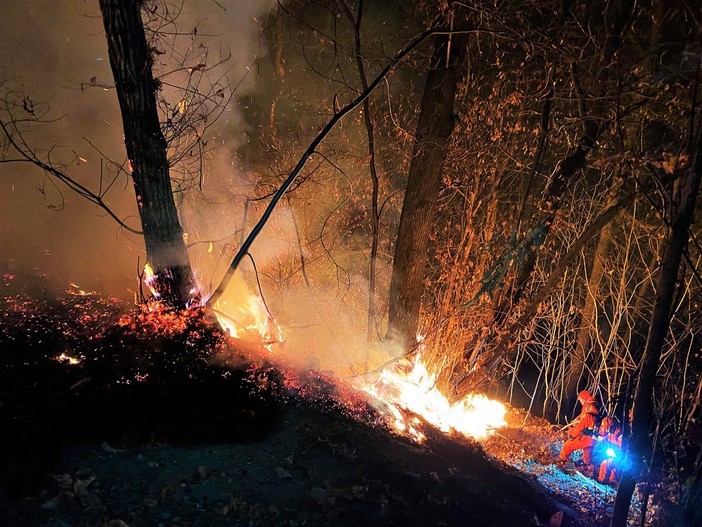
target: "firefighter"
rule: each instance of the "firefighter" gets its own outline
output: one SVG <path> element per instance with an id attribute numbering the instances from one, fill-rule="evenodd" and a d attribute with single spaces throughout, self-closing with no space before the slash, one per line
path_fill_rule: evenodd
<path id="1" fill-rule="evenodd" d="M 596 442 L 595 437 L 597 429 L 598 410 L 596 400 L 589 391 L 583 390 L 578 395 L 578 401 L 582 406 L 580 414 L 576 418 L 568 427 L 568 437 L 561 450 L 559 458 L 561 462 L 565 462 L 569 460 L 571 454 L 577 450 L 582 450 L 583 454 L 583 462 L 587 465 L 591 465 L 593 449 Z"/>
<path id="2" fill-rule="evenodd" d="M 623 434 L 622 428 L 616 419 L 609 417 L 605 417 L 602 421 L 599 428 L 598 434 L 601 447 L 597 450 L 603 450 L 602 459 L 599 465 L 599 469 L 597 477 L 597 482 L 608 484 L 616 482 L 616 472 L 615 465 L 616 457 L 621 455 L 622 438 Z M 606 451 L 611 448 L 611 453 Z"/>

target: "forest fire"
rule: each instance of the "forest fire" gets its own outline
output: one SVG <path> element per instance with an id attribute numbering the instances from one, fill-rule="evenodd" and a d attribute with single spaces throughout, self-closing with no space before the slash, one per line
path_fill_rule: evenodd
<path id="1" fill-rule="evenodd" d="M 416 353 L 413 359 L 403 358 L 383 368 L 378 377 L 370 380 L 366 377 L 353 383 L 354 387 L 360 390 L 369 397 L 371 405 L 378 409 L 390 427 L 398 433 L 409 437 L 416 442 L 421 443 L 427 438 L 421 430 L 423 422 L 429 423 L 446 433 L 455 432 L 474 439 L 485 439 L 496 429 L 505 424 L 506 408 L 500 403 L 480 394 L 470 394 L 453 404 L 437 387 L 437 374 L 431 373 L 423 361 L 420 353 Z M 214 311 L 221 326 L 232 338 L 259 342 L 271 352 L 273 345 L 283 341 L 281 330 L 267 313 L 263 301 L 250 294 L 246 301 L 231 306 L 227 301 L 217 303 Z"/>
<path id="2" fill-rule="evenodd" d="M 81 363 L 81 359 L 74 357 L 69 355 L 64 352 L 65 353 L 62 353 L 54 359 L 56 362 L 65 363 L 72 365 L 76 365 Z"/>
<path id="3" fill-rule="evenodd" d="M 157 276 L 154 272 L 150 265 L 147 263 L 144 267 L 143 271 L 144 273 L 143 282 L 149 289 L 154 298 L 157 299 L 161 296 L 156 289 L 156 282 Z"/>
<path id="4" fill-rule="evenodd" d="M 233 338 L 252 339 L 260 340 L 271 352 L 273 344 L 282 342 L 283 338 L 280 329 L 275 322 L 268 314 L 262 301 L 257 297 L 250 295 L 246 301 L 233 305 L 225 301 L 217 302 L 213 310 L 222 328 Z"/>
<path id="5" fill-rule="evenodd" d="M 518 497 L 518 483 L 488 490 L 485 463 L 507 462 L 565 499 L 576 513 L 559 525 L 627 527 L 638 494 L 643 526 L 650 504 L 659 503 L 671 525 L 702 525 L 702 248 L 701 239 L 702 133 L 700 2 L 578 2 L 264 1 L 63 0 L 68 9 L 45 9 L 5 1 L 0 36 L 8 54 L 0 87 L 0 288 L 0 437 L 28 450 L 4 468 L 34 457 L 49 444 L 120 440 L 252 443 L 270 437 L 297 450 L 256 465 L 267 472 L 246 478 L 248 467 L 221 470 L 246 483 L 211 512 L 254 525 L 238 506 L 257 481 L 309 482 L 295 525 L 462 525 L 492 493 L 501 506 L 473 523 L 524 526 L 535 514 L 530 493 L 522 521 L 501 521 Z M 389 451 L 435 456 L 430 462 L 398 461 L 396 478 L 377 462 L 383 440 Z M 320 471 L 319 457 L 340 454 L 353 473 L 345 482 Z M 141 508 L 121 505 L 98 518 L 127 524 L 159 522 L 141 518 Z M 292 500 L 260 504 L 268 525 L 277 525 Z M 606 496 L 617 487 L 615 505 L 605 512 L 595 496 L 583 506 L 583 484 Z M 68 505 L 60 495 L 38 513 Z M 191 515 L 177 522 L 219 525 Z M 349 522 L 318 516 L 327 507 Z M 197 484 L 213 474 L 203 460 Z M 412 348 L 419 331 L 427 335 L 427 344 Z M 69 485 L 72 501 L 86 497 Z M 594 521 L 580 522 L 578 509 Z"/>
<path id="6" fill-rule="evenodd" d="M 227 341 L 220 331 L 211 332 L 211 324 L 202 324 L 202 309 L 177 310 L 161 308 L 157 302 L 137 308 L 97 296 L 67 296 L 60 305 L 17 297 L 7 301 L 4 314 L 9 323 L 4 332 L 4 343 L 16 341 L 13 335 L 30 335 L 22 343 L 28 348 L 14 359 L 10 376 L 16 383 L 25 377 L 16 374 L 31 355 L 36 359 L 28 381 L 38 389 L 45 383 L 36 383 L 37 354 L 47 351 L 47 358 L 60 365 L 60 384 L 48 384 L 66 404 L 95 404 L 93 411 L 103 412 L 109 394 L 114 394 L 118 406 L 124 405 L 124 394 L 136 393 L 139 406 L 151 402 L 143 396 L 154 390 L 164 405 L 149 415 L 145 430 L 150 432 L 153 422 L 166 423 L 175 393 L 183 395 L 175 404 L 176 431 L 192 426 L 198 431 L 212 423 L 236 423 L 244 416 L 254 430 L 266 406 L 251 406 L 251 401 L 295 408 L 287 415 L 318 409 L 341 414 L 350 419 L 342 419 L 341 446 L 332 445 L 336 452 L 355 463 L 359 445 L 346 440 L 347 427 L 355 427 L 363 433 L 371 450 L 388 438 L 387 430 L 429 447 L 410 450 L 431 457 L 435 443 L 454 444 L 452 437 L 427 433 L 423 426 L 433 425 L 449 434 L 457 432 L 479 440 L 504 425 L 493 439 L 483 444 L 484 451 L 526 473 L 533 474 L 560 495 L 571 491 L 576 497 L 588 481 L 552 471 L 547 444 L 556 442 L 554 426 L 523 413 L 508 412 L 501 404 L 476 394 L 452 406 L 436 388 L 436 376 L 430 373 L 420 355 L 388 365 L 373 382 L 351 386 L 318 371 L 301 371 L 285 367 L 283 353 L 265 354 L 262 359 L 231 366 L 215 359 L 216 353 L 234 349 L 238 355 L 241 336 Z M 280 481 L 291 481 L 296 466 L 280 462 Z M 203 418 L 202 404 L 214 393 L 224 394 Z M 125 459 L 127 450 L 111 450 L 112 441 L 98 451 Z M 233 332 L 254 339 L 253 328 L 241 328 L 231 321 Z M 470 444 L 456 442 L 466 455 L 477 455 Z M 79 426 L 73 421 L 56 423 L 70 432 Z M 314 431 L 322 445 L 330 433 Z M 265 318 L 259 318 L 261 332 L 266 331 Z M 186 426 L 178 421 L 184 416 L 191 419 Z M 173 386 L 169 399 L 160 395 Z M 124 416 L 138 416 L 140 412 L 125 412 Z M 240 400 L 247 401 L 241 415 Z M 56 371 L 55 364 L 42 374 Z M 248 349 L 260 352 L 262 345 Z M 22 395 L 14 403 L 25 402 Z M 84 408 L 75 415 L 86 415 Z M 239 391 L 237 381 L 244 380 Z"/>
<path id="7" fill-rule="evenodd" d="M 421 442 L 426 438 L 419 429 L 420 421 L 417 417 L 408 418 L 403 409 L 413 412 L 446 433 L 454 431 L 475 439 L 481 439 L 487 437 L 496 429 L 504 425 L 506 409 L 502 404 L 481 394 L 471 394 L 453 404 L 437 389 L 437 375 L 430 373 L 422 361 L 421 354 L 416 354 L 413 360 L 403 359 L 384 369 L 375 383 L 363 383 L 360 388 L 381 403 L 376 405 L 391 418 L 393 427 L 398 431 L 411 437 L 416 441 Z"/>

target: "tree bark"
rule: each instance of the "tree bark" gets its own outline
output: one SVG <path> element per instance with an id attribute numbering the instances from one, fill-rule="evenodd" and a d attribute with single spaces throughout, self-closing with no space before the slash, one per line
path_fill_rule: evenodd
<path id="1" fill-rule="evenodd" d="M 465 357 L 472 372 L 478 369 L 472 366 L 480 362 L 492 369 L 496 364 L 503 363 L 506 346 L 512 344 L 508 329 L 504 327 L 509 315 L 522 301 L 535 269 L 539 250 L 545 243 L 561 207 L 564 194 L 579 172 L 586 166 L 590 152 L 596 147 L 599 138 L 611 124 L 611 119 L 607 115 L 607 107 L 598 99 L 604 99 L 607 93 L 600 93 L 588 114 L 584 109 L 584 96 L 580 96 L 581 104 L 582 131 L 576 147 L 568 152 L 556 165 L 537 205 L 541 213 L 538 222 L 528 229 L 522 240 L 510 247 L 497 263 L 483 278 L 483 286 L 479 294 L 488 293 L 496 295 L 493 305 L 493 313 L 487 336 L 473 348 L 473 352 Z M 603 67 L 598 77 L 603 84 L 610 77 L 610 69 L 617 54 L 621 49 L 623 36 L 634 20 L 636 1 L 627 0 L 617 9 L 618 13 L 602 51 L 601 63 Z M 515 268 L 512 283 L 504 280 L 513 263 Z M 521 224 L 522 206 L 520 203 L 517 227 Z M 480 372 L 478 376 L 490 379 L 490 373 Z M 466 379 L 459 384 L 466 387 L 471 381 Z M 542 294 L 547 295 L 553 285 L 549 285 Z M 500 284 L 504 290 L 494 293 Z M 604 86 L 597 86 L 597 91 L 602 91 Z M 542 154 L 538 152 L 536 162 Z M 576 81 L 575 89 L 579 91 Z"/>
<path id="2" fill-rule="evenodd" d="M 558 163 L 545 188 L 539 206 L 543 214 L 538 224 L 530 230 L 527 239 L 527 253 L 517 269 L 514 288 L 507 298 L 510 304 L 502 307 L 506 310 L 519 303 L 534 271 L 539 249 L 546 239 L 562 203 L 563 195 L 577 173 L 586 166 L 588 154 L 595 148 L 599 137 L 611 123 L 606 116 L 606 108 L 596 102 L 589 116 L 584 115 L 584 101 L 582 105 L 583 131 L 576 148 Z M 634 20 L 634 12 L 636 4 L 633 0 L 626 0 L 620 7 L 614 23 L 605 43 L 602 60 L 603 68 L 600 73 L 599 78 L 603 83 L 609 78 L 611 63 L 616 54 L 620 51 L 624 34 Z"/>
<path id="3" fill-rule="evenodd" d="M 424 273 L 428 258 L 427 252 L 441 183 L 442 168 L 447 154 L 449 141 L 455 125 L 453 109 L 457 86 L 462 79 L 467 43 L 467 35 L 442 35 L 436 36 L 430 70 L 427 75 L 415 140 L 414 148 L 395 250 L 393 271 L 390 288 L 388 338 L 395 340 L 404 347 L 412 346 L 415 341 L 419 320 L 419 314 L 424 285 Z"/>
<path id="4" fill-rule="evenodd" d="M 481 377 L 477 381 L 467 376 L 456 385 L 456 393 L 463 395 L 472 388 L 479 385 L 483 382 L 491 381 L 495 375 L 505 363 L 509 363 L 514 359 L 516 352 L 514 339 L 536 314 L 541 303 L 547 300 L 554 290 L 566 271 L 590 240 L 613 220 L 622 209 L 631 204 L 636 195 L 634 190 L 619 197 L 617 201 L 609 204 L 607 208 L 594 220 L 586 227 L 567 252 L 558 262 L 546 281 L 524 308 L 518 319 L 513 322 L 497 335 L 494 347 L 489 357 L 483 356 Z M 473 354 L 471 361 L 478 360 L 477 353 Z"/>
<path id="5" fill-rule="evenodd" d="M 367 326 L 367 341 L 372 342 L 375 331 L 375 299 L 377 264 L 377 256 L 379 244 L 379 179 L 376 164 L 374 125 L 370 113 L 370 96 L 363 101 L 363 114 L 367 135 L 369 172 L 372 185 L 371 208 L 371 245 L 369 261 L 369 280 Z M 359 0 L 357 14 L 354 23 L 354 39 L 356 63 L 362 90 L 366 91 L 368 87 L 368 82 L 362 55 L 361 36 L 361 23 L 363 19 L 363 0 Z"/>
<path id="6" fill-rule="evenodd" d="M 612 237 L 612 222 L 605 225 L 602 229 L 594 255 L 592 268 L 588 282 L 585 301 L 581 312 L 580 327 L 575 349 L 572 355 L 565 383 L 565 394 L 574 394 L 579 392 L 579 384 L 585 369 L 587 354 L 592 341 L 591 328 L 597 328 L 597 305 L 600 295 L 600 285 L 605 272 L 604 264 L 608 253 Z M 614 206 L 618 201 L 626 178 L 620 174 L 614 180 L 608 194 L 607 208 Z"/>
<path id="7" fill-rule="evenodd" d="M 526 244 L 527 250 L 523 262 L 518 266 L 514 289 L 510 294 L 505 296 L 506 302 L 498 311 L 497 323 L 502 323 L 508 310 L 520 302 L 535 268 L 539 249 L 548 237 L 550 230 L 562 203 L 563 194 L 578 172 L 585 167 L 588 154 L 594 147 L 604 126 L 596 124 L 594 120 L 590 119 L 584 123 L 584 131 L 577 147 L 558 163 L 544 191 L 539 207 L 544 214 L 538 224 L 529 231 Z"/>
<path id="8" fill-rule="evenodd" d="M 308 146 L 299 159 L 296 165 L 283 183 L 275 193 L 259 220 L 244 241 L 229 266 L 219 285 L 207 300 L 207 304 L 214 304 L 223 294 L 242 260 L 246 255 L 251 246 L 264 227 L 278 203 L 299 175 L 309 159 L 314 155 L 316 149 L 336 125 L 348 114 L 360 105 L 385 78 L 401 64 L 403 60 L 427 39 L 439 31 L 435 28 L 430 28 L 416 36 L 399 51 L 359 96 L 339 110 L 335 112 L 332 117 Z"/>
<path id="9" fill-rule="evenodd" d="M 634 407 L 630 453 L 633 463 L 633 468 L 623 473 L 622 479 L 616 498 L 610 527 L 625 527 L 631 500 L 637 477 L 645 466 L 645 461 L 650 455 L 652 445 L 650 435 L 653 422 L 653 394 L 656 382 L 656 374 L 659 364 L 662 350 L 670 323 L 671 311 L 680 263 L 688 242 L 689 231 L 702 176 L 702 134 L 698 133 L 697 142 L 694 154 L 694 161 L 683 177 L 676 181 L 673 198 L 673 217 L 668 231 L 667 242 L 661 266 L 657 290 L 646 343 L 640 369 L 637 389 L 634 401 Z"/>
<path id="10" fill-rule="evenodd" d="M 167 154 L 167 145 L 160 127 L 156 98 L 158 83 L 153 78 L 150 54 L 147 44 L 140 10 L 143 3 L 139 0 L 99 0 L 108 44 L 109 56 L 122 116 L 127 154 L 131 164 L 132 176 L 144 237 L 147 257 L 146 261 L 155 276 L 152 285 L 159 300 L 175 307 L 185 307 L 198 293 L 192 272 L 172 191 Z"/>

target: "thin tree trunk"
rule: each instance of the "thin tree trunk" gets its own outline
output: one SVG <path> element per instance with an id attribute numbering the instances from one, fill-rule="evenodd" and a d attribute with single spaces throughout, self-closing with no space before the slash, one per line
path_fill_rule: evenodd
<path id="1" fill-rule="evenodd" d="M 264 227 L 278 203 L 283 196 L 298 176 L 319 145 L 335 126 L 348 114 L 360 105 L 390 72 L 394 71 L 410 53 L 422 44 L 425 40 L 439 31 L 435 28 L 430 28 L 416 36 L 396 54 L 393 58 L 373 80 L 366 89 L 355 99 L 336 112 L 308 146 L 287 178 L 275 193 L 259 220 L 244 241 L 229 266 L 219 285 L 207 300 L 207 304 L 213 304 L 219 299 L 226 289 L 233 275 L 253 243 Z"/>
<path id="2" fill-rule="evenodd" d="M 575 349 L 572 355 L 565 384 L 565 394 L 576 394 L 585 368 L 587 355 L 592 341 L 591 334 L 591 328 L 597 328 L 597 305 L 599 298 L 600 285 L 605 272 L 604 265 L 612 238 L 612 222 L 605 225 L 602 229 L 594 255 L 592 268 L 588 282 L 585 301 L 581 315 L 580 328 Z M 607 208 L 617 204 L 626 178 L 620 174 L 614 180 L 608 194 Z"/>
<path id="3" fill-rule="evenodd" d="M 538 251 L 545 241 L 561 205 L 563 195 L 577 173 L 585 167 L 588 155 L 595 146 L 599 137 L 609 125 L 611 121 L 605 117 L 606 109 L 597 103 L 589 116 L 585 115 L 584 100 L 581 96 L 580 100 L 583 123 L 583 131 L 576 148 L 558 163 L 548 182 L 539 205 L 543 214 L 541 220 L 530 231 L 527 237 L 527 251 L 523 262 L 518 266 L 513 291 L 506 297 L 509 304 L 502 307 L 506 309 L 519 303 L 535 269 Z M 603 69 L 599 75 L 604 83 L 610 75 L 610 63 L 621 48 L 624 34 L 634 19 L 634 12 L 636 4 L 635 0 L 626 0 L 621 6 L 605 45 L 602 59 Z"/>
<path id="4" fill-rule="evenodd" d="M 595 103 L 593 108 L 587 116 L 584 107 L 584 99 L 580 96 L 581 104 L 582 132 L 577 146 L 558 162 L 553 171 L 538 203 L 541 214 L 538 222 L 526 232 L 525 236 L 516 246 L 509 249 L 494 268 L 483 279 L 483 286 L 479 294 L 488 293 L 493 294 L 498 285 L 502 284 L 504 291 L 499 291 L 498 301 L 494 303 L 492 327 L 467 360 L 473 364 L 482 363 L 492 369 L 494 365 L 504 361 L 505 346 L 512 344 L 509 331 L 503 327 L 510 311 L 521 302 L 534 271 L 539 250 L 547 240 L 552 226 L 561 207 L 564 194 L 578 172 L 586 166 L 589 153 L 595 148 L 598 139 L 612 122 L 606 115 L 606 108 L 600 103 Z M 612 62 L 621 48 L 623 36 L 634 19 L 636 2 L 632 0 L 626 0 L 620 8 L 604 48 L 600 77 L 603 81 L 608 78 Z M 516 267 L 514 280 L 511 285 L 503 281 L 513 261 Z M 546 285 L 536 296 L 548 296 L 554 284 Z M 466 379 L 460 383 L 466 386 L 470 381 Z M 479 356 L 489 352 L 489 357 Z M 486 342 L 493 345 L 487 349 Z M 520 206 L 520 217 L 524 206 Z M 566 268 L 559 264 L 562 271 Z M 464 306 L 471 305 L 472 301 Z"/>
<path id="5" fill-rule="evenodd" d="M 393 272 L 390 286 L 388 338 L 395 340 L 403 346 L 413 346 L 418 328 L 419 313 L 424 286 L 424 273 L 428 258 L 428 247 L 440 189 L 442 168 L 447 154 L 450 137 L 454 128 L 454 100 L 457 86 L 462 78 L 466 53 L 467 37 L 463 35 L 449 35 L 437 35 L 430 67 L 425 84 L 406 193 L 404 199 L 395 251 Z M 450 56 L 446 55 L 451 45 Z"/>
<path id="6" fill-rule="evenodd" d="M 149 52 L 140 11 L 142 2 L 138 0 L 99 0 L 107 39 L 110 61 L 121 111 L 127 154 L 130 161 L 138 208 L 143 230 L 147 256 L 146 261 L 154 273 L 153 286 L 160 300 L 176 307 L 184 307 L 197 293 L 171 186 L 167 156 L 167 145 L 161 130 L 158 116 L 156 99 L 157 83 L 153 77 Z"/>
<path id="7" fill-rule="evenodd" d="M 374 126 L 370 114 L 370 96 L 363 101 L 363 113 L 367 136 L 369 159 L 369 169 L 372 185 L 371 208 L 371 247 L 369 263 L 369 282 L 367 328 L 367 341 L 372 341 L 375 325 L 375 301 L 377 257 L 379 242 L 379 178 L 377 172 L 375 157 L 375 147 Z M 360 30 L 363 13 L 363 1 L 359 0 L 357 16 L 354 25 L 354 34 L 356 63 L 363 92 L 368 89 L 368 83 L 362 56 Z"/>
<path id="8" fill-rule="evenodd" d="M 539 251 L 549 234 L 554 221 L 562 203 L 563 194 L 578 172 L 585 167 L 588 154 L 593 149 L 604 126 L 591 119 L 585 122 L 583 133 L 576 148 L 558 163 L 542 196 L 539 207 L 544 214 L 538 224 L 529 231 L 527 243 L 527 250 L 523 261 L 518 267 L 514 287 L 510 295 L 506 295 L 505 305 L 498 309 L 500 313 L 505 312 L 519 303 L 530 280 L 534 271 Z"/>
<path id="9" fill-rule="evenodd" d="M 546 281 L 536 293 L 529 303 L 524 308 L 519 318 L 498 335 L 489 357 L 483 356 L 482 361 L 483 369 L 481 382 L 477 382 L 468 377 L 464 379 L 457 385 L 456 394 L 466 394 L 470 386 L 474 386 L 485 380 L 489 380 L 494 373 L 505 364 L 513 360 L 516 354 L 514 339 L 536 314 L 541 303 L 548 299 L 568 268 L 591 239 L 614 219 L 619 212 L 633 201 L 636 195 L 634 191 L 622 196 L 616 202 L 611 204 L 594 220 L 586 227 L 564 256 L 560 258 L 556 266 Z"/>
<path id="10" fill-rule="evenodd" d="M 611 527 L 625 527 L 632 495 L 636 484 L 637 471 L 641 472 L 651 451 L 651 441 L 650 434 L 653 418 L 653 393 L 662 350 L 670 322 L 672 303 L 675 291 L 680 263 L 688 242 L 689 230 L 702 176 L 702 134 L 698 132 L 693 164 L 676 184 L 673 199 L 673 215 L 667 238 L 667 243 L 662 262 L 654 306 L 639 374 L 637 390 L 635 395 L 630 450 L 634 466 L 632 470 L 624 472 L 614 505 Z"/>
<path id="11" fill-rule="evenodd" d="M 274 85 L 274 89 L 269 110 L 268 121 L 268 128 L 270 144 L 276 149 L 282 148 L 282 142 L 279 137 L 277 122 L 277 106 L 283 91 L 283 84 L 285 77 L 286 71 L 283 60 L 283 55 L 284 45 L 282 35 L 283 29 L 277 25 L 272 11 L 270 17 L 273 24 L 274 52 L 272 56 L 275 80 Z M 259 148 L 263 148 L 264 141 L 260 140 Z M 260 153 L 259 160 L 263 157 Z"/>
<path id="12" fill-rule="evenodd" d="M 290 210 L 291 217 L 295 232 L 298 247 L 301 273 L 303 277 L 305 283 L 308 289 L 311 287 L 309 279 L 306 268 L 306 262 L 303 249 L 302 240 L 299 229 L 298 223 L 296 219 L 294 210 L 291 201 L 288 197 L 288 206 Z"/>

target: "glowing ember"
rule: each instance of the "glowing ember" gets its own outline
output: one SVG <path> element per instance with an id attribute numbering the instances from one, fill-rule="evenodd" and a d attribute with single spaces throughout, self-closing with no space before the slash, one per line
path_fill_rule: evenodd
<path id="1" fill-rule="evenodd" d="M 71 365 L 75 365 L 80 364 L 81 360 L 77 358 L 70 356 L 65 353 L 61 353 L 60 355 L 54 358 L 54 360 L 58 362 L 67 363 Z"/>
<path id="2" fill-rule="evenodd" d="M 69 294 L 75 296 L 88 296 L 98 294 L 94 291 L 87 291 L 82 289 L 76 284 L 71 282 L 68 287 L 66 291 Z"/>
<path id="3" fill-rule="evenodd" d="M 148 262 L 144 267 L 143 272 L 143 282 L 149 289 L 154 299 L 159 300 L 161 296 L 157 289 L 159 279 L 159 275 L 155 273 L 155 272 Z M 190 298 L 185 305 L 189 308 L 196 308 L 201 305 L 197 286 L 193 286 L 189 291 Z M 160 275 L 161 279 L 164 276 L 169 276 L 170 271 L 165 271 Z"/>
<path id="4" fill-rule="evenodd" d="M 374 397 L 380 410 L 388 414 L 393 425 L 399 432 L 409 436 L 420 443 L 426 438 L 419 429 L 420 421 L 415 417 L 409 419 L 403 409 L 418 415 L 444 432 L 456 431 L 466 436 L 478 439 L 486 437 L 496 429 L 504 425 L 506 409 L 501 403 L 491 400 L 480 394 L 468 395 L 462 400 L 452 404 L 437 388 L 437 375 L 429 373 L 421 360 L 421 354 L 416 354 L 414 361 L 404 359 L 384 369 L 376 382 L 363 384 L 360 388 Z"/>

